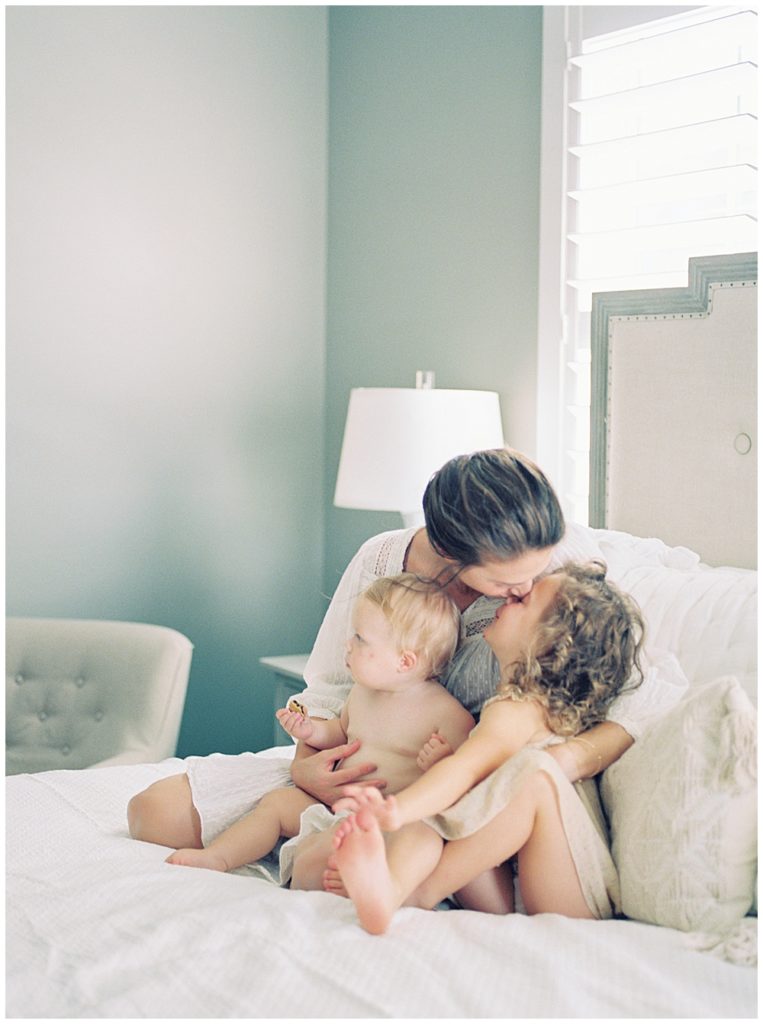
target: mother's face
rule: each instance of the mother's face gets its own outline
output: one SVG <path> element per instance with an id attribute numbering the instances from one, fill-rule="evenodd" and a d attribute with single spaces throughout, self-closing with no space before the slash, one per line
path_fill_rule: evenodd
<path id="1" fill-rule="evenodd" d="M 486 562 L 463 569 L 459 575 L 461 582 L 478 592 L 490 597 L 500 597 L 508 601 L 524 598 L 532 589 L 536 579 L 544 573 L 548 567 L 554 548 L 531 550 L 513 559 L 501 561 Z"/>
<path id="2" fill-rule="evenodd" d="M 485 630 L 483 635 L 501 664 L 505 665 L 517 660 L 526 649 L 538 625 L 546 616 L 552 607 L 557 597 L 561 583 L 561 578 L 558 574 L 545 577 L 537 582 L 530 593 L 521 601 L 508 602 L 498 608 L 495 619 Z"/>

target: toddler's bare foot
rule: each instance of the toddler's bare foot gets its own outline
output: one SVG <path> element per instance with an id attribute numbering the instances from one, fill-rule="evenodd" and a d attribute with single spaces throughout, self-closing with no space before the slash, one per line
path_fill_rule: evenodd
<path id="1" fill-rule="evenodd" d="M 348 897 L 348 893 L 342 880 L 336 861 L 336 857 L 332 854 L 327 861 L 327 867 L 324 872 L 322 878 L 323 890 L 339 896 Z"/>
<path id="2" fill-rule="evenodd" d="M 225 872 L 227 868 L 225 860 L 210 849 L 178 849 L 166 859 L 166 863 L 203 868 Z"/>
<path id="3" fill-rule="evenodd" d="M 364 810 L 342 822 L 335 835 L 334 843 L 337 848 L 335 860 L 347 893 L 353 901 L 362 927 L 373 934 L 382 934 L 386 931 L 392 917 L 399 904 L 393 880 L 387 864 L 385 842 L 377 820 L 371 812 Z"/>

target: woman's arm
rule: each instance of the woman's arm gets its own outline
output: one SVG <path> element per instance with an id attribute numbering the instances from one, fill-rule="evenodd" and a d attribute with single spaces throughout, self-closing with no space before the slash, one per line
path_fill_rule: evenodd
<path id="1" fill-rule="evenodd" d="M 411 530 L 400 530 L 378 535 L 364 542 L 346 567 L 337 585 L 318 632 L 304 671 L 307 687 L 298 697 L 306 706 L 309 714 L 324 718 L 330 718 L 338 715 L 351 687 L 352 679 L 345 663 L 345 651 L 347 640 L 351 633 L 351 616 L 357 598 L 373 580 L 380 576 L 393 575 L 402 571 L 406 547 L 413 534 Z"/>
<path id="2" fill-rule="evenodd" d="M 611 765 L 633 744 L 634 740 L 624 728 L 616 723 L 607 721 L 599 724 L 563 743 L 546 748 L 546 753 L 555 758 L 569 780 L 574 782 L 595 776 Z"/>
<path id="3" fill-rule="evenodd" d="M 646 648 L 642 654 L 643 678 L 641 684 L 619 695 L 609 709 L 607 720 L 563 744 L 548 748 L 548 753 L 556 759 L 567 776 L 572 782 L 599 774 L 617 760 L 639 737 L 650 723 L 672 708 L 681 699 L 689 685 L 685 673 L 674 656 L 667 652 Z"/>
<path id="4" fill-rule="evenodd" d="M 370 762 L 354 764 L 350 767 L 334 769 L 336 763 L 357 752 L 361 746 L 361 741 L 357 739 L 341 746 L 321 751 L 317 751 L 304 742 L 299 742 L 291 767 L 291 776 L 295 785 L 330 807 L 344 795 L 344 787 L 349 784 L 354 784 L 360 787 L 374 787 L 382 789 L 386 786 L 386 780 L 382 778 L 364 778 L 377 770 L 376 764 Z"/>

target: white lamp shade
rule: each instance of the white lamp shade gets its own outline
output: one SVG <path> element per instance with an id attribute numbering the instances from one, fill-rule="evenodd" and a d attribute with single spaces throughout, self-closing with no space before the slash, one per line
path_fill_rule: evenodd
<path id="1" fill-rule="evenodd" d="M 432 474 L 452 457 L 483 449 L 503 447 L 504 442 L 498 394 L 494 392 L 424 388 L 358 388 L 351 391 L 334 500 L 335 505 L 348 508 L 397 511 L 407 517 L 420 511 L 425 488 Z"/>

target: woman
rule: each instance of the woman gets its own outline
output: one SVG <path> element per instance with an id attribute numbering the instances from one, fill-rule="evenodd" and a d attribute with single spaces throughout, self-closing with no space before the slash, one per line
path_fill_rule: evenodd
<path id="1" fill-rule="evenodd" d="M 425 527 L 391 531 L 370 539 L 362 546 L 345 571 L 327 611 L 304 674 L 308 685 L 299 700 L 318 718 L 338 716 L 352 682 L 343 658 L 354 599 L 376 578 L 406 571 L 439 581 L 461 610 L 461 647 L 444 682 L 448 688 L 477 718 L 483 702 L 495 693 L 499 669 L 482 635 L 500 605 L 523 600 L 537 579 L 567 561 L 589 561 L 601 554 L 585 529 L 570 523 L 565 531 L 560 504 L 547 478 L 527 457 L 509 449 L 496 449 L 454 458 L 433 475 L 424 494 Z M 251 754 L 186 758 L 186 773 L 162 779 L 131 799 L 127 812 L 132 837 L 176 848 L 202 846 L 249 811 L 263 794 L 288 782 L 289 768 L 282 759 L 264 759 Z M 611 707 L 608 720 L 554 749 L 553 755 L 570 781 L 593 776 L 617 759 L 632 743 L 645 710 L 657 710 L 662 698 L 649 699 L 661 686 L 649 672 L 643 686 Z M 329 806 L 341 797 L 343 785 L 357 782 L 382 788 L 385 780 L 374 777 L 375 766 L 369 763 L 334 769 L 336 763 L 361 747 L 359 741 L 317 753 L 301 742 L 289 767 L 295 784 Z"/>

